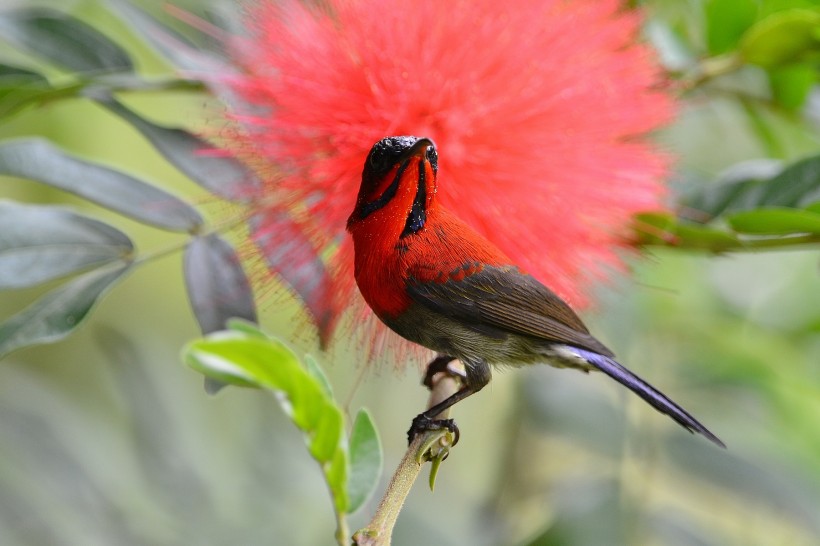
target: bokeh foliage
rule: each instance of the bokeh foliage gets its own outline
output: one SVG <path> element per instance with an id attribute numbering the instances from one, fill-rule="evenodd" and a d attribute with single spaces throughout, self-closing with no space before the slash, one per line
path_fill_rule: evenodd
<path id="1" fill-rule="evenodd" d="M 0 164 L 3 203 L 0 207 L 1 352 L 61 338 L 83 320 L 99 296 L 106 294 L 83 329 L 59 344 L 15 351 L 0 365 L 0 540 L 5 544 L 325 544 L 333 534 L 332 504 L 298 434 L 269 398 L 233 388 L 206 399 L 197 376 L 177 365 L 179 348 L 199 332 L 221 329 L 225 316 L 258 317 L 233 246 L 241 237 L 221 227 L 244 204 L 230 183 L 243 173 L 219 158 L 197 156 L 198 136 L 217 104 L 200 82 L 175 70 L 218 68 L 222 61 L 210 40 L 151 4 L 86 2 L 24 2 L 0 11 Z M 727 453 L 687 435 L 599 377 L 541 368 L 498 374 L 490 389 L 456 408 L 464 438 L 442 468 L 436 493 L 416 490 L 400 520 L 395 543 L 548 545 L 555 544 L 816 544 L 820 539 L 820 291 L 817 245 L 820 238 L 820 186 L 818 62 L 820 58 L 820 2 L 793 0 L 640 1 L 648 16 L 645 35 L 658 49 L 683 104 L 680 118 L 658 138 L 679 158 L 671 214 L 643 214 L 635 220 L 635 240 L 646 256 L 634 261 L 634 275 L 602 288 L 594 329 L 631 367 L 678 400 L 728 443 Z M 420 410 L 424 394 L 414 378 L 380 374 L 358 387 L 357 350 L 338 344 L 321 354 L 300 305 L 282 286 L 260 309 L 264 327 L 292 345 L 296 360 L 320 353 L 337 399 L 368 406 L 384 438 L 389 462 L 399 457 L 408 420 Z M 192 2 L 181 6 L 219 25 L 230 26 L 235 5 L 227 1 L 205 7 Z M 299 375 L 326 402 L 306 363 Z M 339 510 L 341 484 L 329 478 Z"/>

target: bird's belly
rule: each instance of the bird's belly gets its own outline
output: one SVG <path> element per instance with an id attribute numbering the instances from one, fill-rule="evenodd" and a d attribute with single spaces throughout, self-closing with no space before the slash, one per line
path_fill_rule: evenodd
<path id="1" fill-rule="evenodd" d="M 534 339 L 509 333 L 490 327 L 466 324 L 456 319 L 432 311 L 419 305 L 413 305 L 409 310 L 394 318 L 381 318 L 389 327 L 404 338 L 438 352 L 452 356 L 466 362 L 484 361 L 492 365 L 520 366 L 537 363 L 548 363 L 554 365 L 563 365 L 553 360 L 544 347 L 544 343 Z"/>

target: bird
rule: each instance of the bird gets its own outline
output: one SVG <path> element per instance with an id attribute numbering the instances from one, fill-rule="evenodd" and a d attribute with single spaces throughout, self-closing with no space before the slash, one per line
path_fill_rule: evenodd
<path id="1" fill-rule="evenodd" d="M 430 137 L 395 136 L 381 139 L 373 145 L 366 158 L 356 202 L 346 226 L 354 245 L 354 276 L 360 292 L 368 306 L 387 327 L 405 339 L 438 353 L 427 369 L 426 385 L 434 374 L 445 370 L 460 376 L 461 387 L 449 397 L 416 416 L 407 434 L 410 443 L 420 431 L 449 429 L 458 441 L 459 430 L 453 419 L 436 419 L 441 412 L 485 387 L 491 380 L 493 366 L 515 367 L 544 363 L 554 367 L 603 372 L 692 433 L 698 433 L 724 449 L 726 444 L 679 405 L 617 361 L 613 352 L 594 337 L 569 305 L 537 279 L 517 266 L 504 252 L 445 207 L 437 200 L 438 151 Z M 456 359 L 464 365 L 461 373 L 448 365 Z"/>

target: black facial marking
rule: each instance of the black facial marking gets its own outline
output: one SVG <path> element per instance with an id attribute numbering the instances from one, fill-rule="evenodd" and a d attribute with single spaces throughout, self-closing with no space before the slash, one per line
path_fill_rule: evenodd
<path id="1" fill-rule="evenodd" d="M 366 203 L 361 208 L 361 218 L 365 218 L 370 214 L 384 207 L 395 195 L 398 189 L 401 178 L 409 162 L 404 162 L 399 168 L 392 182 L 376 200 Z"/>
<path id="2" fill-rule="evenodd" d="M 419 177 L 416 195 L 406 221 L 405 227 L 400 237 L 404 237 L 416 233 L 423 228 L 426 222 L 426 185 L 425 181 L 426 173 L 424 164 L 425 160 L 420 160 L 418 168 L 419 170 Z"/>

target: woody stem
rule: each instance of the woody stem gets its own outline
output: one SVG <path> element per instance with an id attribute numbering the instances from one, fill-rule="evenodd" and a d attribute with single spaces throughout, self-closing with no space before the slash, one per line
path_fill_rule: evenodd
<path id="1" fill-rule="evenodd" d="M 448 430 L 429 430 L 417 435 L 409 446 L 393 475 L 385 493 L 370 523 L 353 535 L 353 545 L 358 546 L 390 546 L 393 529 L 406 498 L 421 471 L 422 465 L 435 456 L 430 453 L 449 447 L 441 443 L 446 441 Z M 440 373 L 434 377 L 430 396 L 427 407 L 431 408 L 456 393 L 460 386 L 458 380 L 451 375 Z M 445 410 L 436 418 L 446 418 L 450 410 Z"/>

